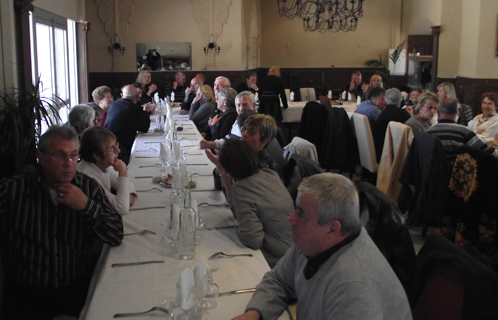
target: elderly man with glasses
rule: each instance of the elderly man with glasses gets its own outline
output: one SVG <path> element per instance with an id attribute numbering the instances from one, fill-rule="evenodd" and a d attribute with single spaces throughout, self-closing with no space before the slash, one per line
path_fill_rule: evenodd
<path id="1" fill-rule="evenodd" d="M 123 236 L 122 218 L 106 197 L 103 189 L 95 180 L 76 172 L 79 142 L 76 132 L 69 126 L 52 126 L 40 139 L 37 155 L 39 166 L 24 170 L 20 173 L 0 181 L 0 256 L 4 271 L 4 297 L 0 319 L 50 319 L 61 314 L 77 317 L 84 304 L 89 285 L 102 246 L 105 242 L 115 247 L 120 244 Z"/>

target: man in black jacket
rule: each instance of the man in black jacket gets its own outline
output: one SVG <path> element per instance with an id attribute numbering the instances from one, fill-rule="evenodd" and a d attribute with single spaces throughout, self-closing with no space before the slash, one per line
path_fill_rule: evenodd
<path id="1" fill-rule="evenodd" d="M 109 109 L 105 124 L 105 127 L 115 134 L 121 151 L 118 157 L 128 165 L 132 146 L 134 142 L 137 131 L 144 132 L 148 131 L 150 124 L 150 115 L 154 110 L 154 106 L 148 103 L 146 106 L 144 111 L 141 106 L 137 105 L 138 97 L 136 88 L 131 85 L 126 85 L 122 91 L 122 98 L 112 103 Z"/>

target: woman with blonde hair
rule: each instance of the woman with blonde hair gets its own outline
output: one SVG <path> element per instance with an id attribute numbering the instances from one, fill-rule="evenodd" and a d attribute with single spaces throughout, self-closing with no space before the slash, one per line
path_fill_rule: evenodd
<path id="1" fill-rule="evenodd" d="M 209 118 L 213 117 L 215 112 L 216 108 L 214 93 L 212 89 L 208 84 L 200 86 L 192 103 L 189 113 L 189 120 L 193 121 L 199 131 L 203 135 L 206 140 L 211 140 L 211 132 L 210 127 L 208 122 Z"/>
<path id="2" fill-rule="evenodd" d="M 280 105 L 280 100 L 282 101 L 282 105 L 284 109 L 288 109 L 287 99 L 286 97 L 283 83 L 280 77 L 280 68 L 277 66 L 272 66 L 269 70 L 268 75 L 262 79 L 261 84 L 259 88 L 259 107 L 258 112 L 261 114 L 266 114 L 272 116 L 276 121 L 280 123 L 283 119 Z"/>
<path id="3" fill-rule="evenodd" d="M 142 105 L 153 101 L 153 94 L 156 92 L 157 86 L 151 82 L 151 73 L 147 70 L 141 70 L 136 78 L 136 82 L 140 84 L 142 88 L 142 95 L 139 102 L 141 106 Z"/>
<path id="4" fill-rule="evenodd" d="M 375 74 L 371 76 L 369 84 L 363 84 L 361 88 L 363 92 L 362 97 L 362 101 L 363 101 L 370 99 L 369 94 L 372 88 L 379 87 L 384 88 L 383 85 L 382 78 L 379 74 Z"/>
<path id="5" fill-rule="evenodd" d="M 448 82 L 444 82 L 439 84 L 437 88 L 437 95 L 439 100 L 443 100 L 447 98 L 454 99 L 458 101 L 454 85 Z M 469 121 L 473 119 L 472 109 L 468 106 L 458 103 L 458 109 L 459 111 L 457 123 L 462 125 L 467 126 Z"/>

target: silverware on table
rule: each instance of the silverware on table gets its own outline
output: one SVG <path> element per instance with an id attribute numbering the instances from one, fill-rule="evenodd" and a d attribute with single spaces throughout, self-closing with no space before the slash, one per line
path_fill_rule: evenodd
<path id="1" fill-rule="evenodd" d="M 153 191 L 164 192 L 160 189 L 155 187 L 152 188 L 143 190 L 135 190 L 135 192 L 149 192 Z"/>
<path id="2" fill-rule="evenodd" d="M 250 289 L 232 290 L 234 291 L 223 292 L 218 294 L 218 296 L 227 296 L 235 294 L 250 293 L 255 292 L 256 288 L 248 288 Z M 214 294 L 208 294 L 206 297 L 208 298 L 213 297 L 214 297 Z"/>
<path id="3" fill-rule="evenodd" d="M 163 166 L 161 164 L 157 163 L 153 165 L 147 165 L 139 166 L 139 168 L 155 167 Z"/>
<path id="4" fill-rule="evenodd" d="M 136 208 L 132 208 L 128 210 L 130 211 L 136 211 L 152 209 L 163 209 L 166 207 L 164 206 L 153 206 L 152 207 L 148 207 Z"/>
<path id="5" fill-rule="evenodd" d="M 216 252 L 207 259 L 210 260 L 217 258 L 225 258 L 223 257 L 229 258 L 233 257 L 242 256 L 252 257 L 254 255 L 250 254 L 227 254 L 223 252 Z"/>
<path id="6" fill-rule="evenodd" d="M 159 263 L 164 263 L 164 261 L 142 261 L 140 262 L 121 263 L 115 263 L 110 266 L 112 267 L 117 267 L 132 266 L 148 264 Z"/>
<path id="7" fill-rule="evenodd" d="M 137 179 L 148 178 L 154 178 L 151 176 L 137 176 L 133 178 Z"/>
<path id="8" fill-rule="evenodd" d="M 156 235 L 156 232 L 150 230 L 144 229 L 144 230 L 136 232 L 131 233 L 127 233 L 123 234 L 123 236 L 138 235 L 151 234 Z"/>
<path id="9" fill-rule="evenodd" d="M 207 163 L 199 164 L 190 164 L 188 163 L 185 165 L 190 166 L 207 166 L 208 164 Z"/>
<path id="10" fill-rule="evenodd" d="M 154 307 L 147 311 L 142 312 L 130 313 L 118 313 L 114 314 L 113 318 L 117 318 L 130 317 L 141 315 L 149 313 L 153 311 L 160 311 L 165 313 L 169 315 L 172 314 L 167 309 L 160 307 L 154 306 L 156 307 Z"/>
<path id="11" fill-rule="evenodd" d="M 238 225 L 228 225 L 226 226 L 219 226 L 211 228 L 206 228 L 206 230 L 214 230 L 231 229 L 238 228 Z"/>

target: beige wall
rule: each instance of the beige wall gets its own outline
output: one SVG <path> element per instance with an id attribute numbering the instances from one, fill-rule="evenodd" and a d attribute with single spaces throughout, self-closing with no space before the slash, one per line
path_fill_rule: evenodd
<path id="1" fill-rule="evenodd" d="M 466 77 L 475 78 L 477 69 L 478 59 L 478 54 L 477 56 L 479 41 L 478 37 L 479 33 L 479 23 L 478 23 L 480 15 L 480 0 L 463 0 L 462 27 L 462 34 L 460 46 L 460 62 L 459 75 Z"/>
<path id="2" fill-rule="evenodd" d="M 441 29 L 439 49 L 438 74 L 438 77 L 443 78 L 454 78 L 459 74 L 460 60 L 459 62 L 460 50 L 460 45 L 462 34 L 462 0 L 442 0 L 442 6 L 444 9 L 441 14 Z"/>
<path id="3" fill-rule="evenodd" d="M 498 13 L 498 1 L 494 0 L 481 0 L 481 7 L 479 20 L 479 31 L 478 35 L 479 39 L 478 44 L 477 60 L 478 62 L 476 70 L 476 78 L 489 78 L 498 79 L 498 58 L 496 57 L 497 45 Z"/>
<path id="4" fill-rule="evenodd" d="M 120 71 L 136 71 L 135 63 L 136 57 L 136 43 L 145 42 L 192 42 L 192 58 L 193 70 L 241 70 L 245 68 L 245 47 L 242 42 L 243 33 L 242 8 L 241 2 L 234 0 L 229 10 L 229 17 L 220 37 L 218 38 L 217 43 L 221 48 L 221 53 L 215 57 L 206 57 L 202 48 L 208 44 L 208 39 L 203 39 L 193 15 L 193 9 L 190 1 L 180 1 L 150 0 L 140 2 L 140 6 L 136 7 L 128 30 L 121 44 L 125 46 L 126 50 L 124 55 L 115 57 L 116 62 L 120 67 Z M 86 18 L 91 24 L 91 30 L 88 35 L 89 59 L 89 72 L 113 71 L 113 57 L 106 51 L 111 39 L 105 34 L 104 26 L 99 17 L 97 7 L 94 2 L 86 0 Z"/>
<path id="5" fill-rule="evenodd" d="M 262 3 L 262 24 L 261 67 L 268 67 L 274 64 L 284 67 L 329 67 L 333 65 L 337 67 L 362 67 L 365 60 L 372 59 L 378 59 L 378 54 L 382 55 L 384 61 L 387 61 L 388 49 L 398 44 L 392 43 L 393 28 L 400 26 L 393 22 L 393 0 L 372 0 L 364 2 L 364 12 L 363 17 L 359 19 L 358 26 L 355 32 L 322 33 L 316 32 L 304 32 L 301 20 L 297 18 L 291 19 L 278 16 L 276 1 L 264 1 Z"/>
<path id="6" fill-rule="evenodd" d="M 442 2 L 445 0 L 403 0 L 403 33 L 407 35 L 418 35 L 431 34 L 430 26 L 437 26 L 441 24 L 441 20 Z"/>
<path id="7" fill-rule="evenodd" d="M 85 0 L 35 0 L 33 3 L 34 7 L 38 7 L 50 12 L 61 16 L 74 21 L 80 21 L 84 20 L 85 14 L 84 8 Z"/>

